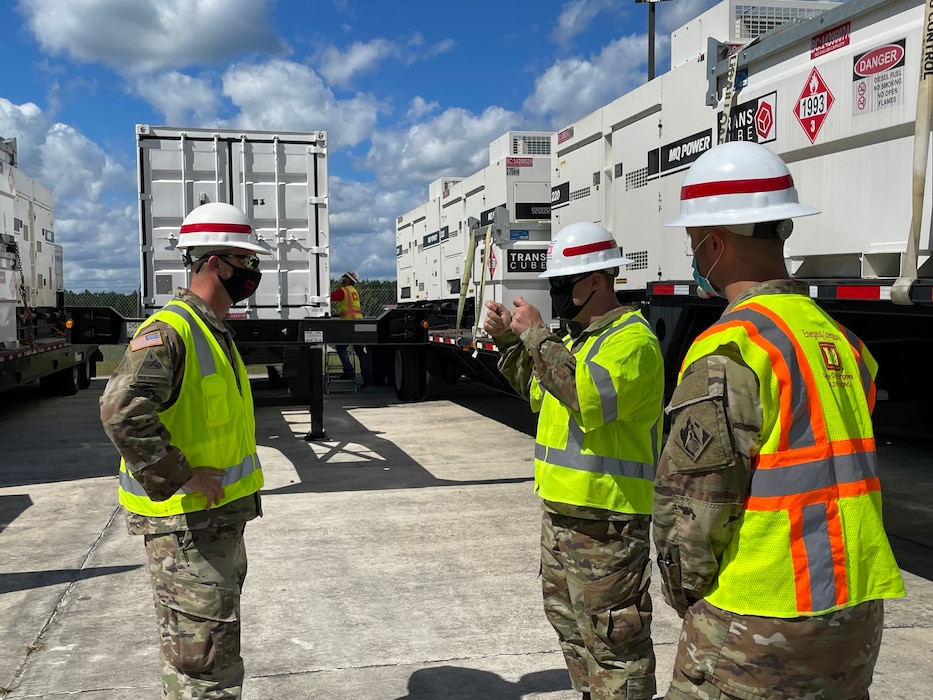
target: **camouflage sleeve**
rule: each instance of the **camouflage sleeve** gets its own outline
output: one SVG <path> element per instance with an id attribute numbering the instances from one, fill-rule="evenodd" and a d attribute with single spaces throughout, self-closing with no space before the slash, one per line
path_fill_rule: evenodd
<path id="1" fill-rule="evenodd" d="M 693 604 L 709 592 L 717 576 L 722 555 L 732 536 L 749 491 L 752 459 L 758 450 L 762 419 L 757 378 L 733 348 L 723 347 L 715 354 L 700 359 L 687 368 L 666 410 L 673 417 L 670 434 L 663 450 L 656 475 L 653 514 L 653 530 L 664 597 L 681 615 Z"/>
<path id="2" fill-rule="evenodd" d="M 494 340 L 501 354 L 498 363 L 498 370 L 503 375 L 519 396 L 525 399 L 529 399 L 529 392 L 533 369 L 532 360 L 519 339 L 511 330 L 507 330 Z"/>
<path id="3" fill-rule="evenodd" d="M 153 500 L 164 500 L 170 497 L 192 477 L 192 470 L 183 453 L 171 443 L 171 435 L 159 419 L 158 412 L 170 406 L 174 402 L 181 384 L 185 359 L 185 347 L 179 336 L 168 324 L 156 322 L 139 332 L 129 346 L 122 360 L 110 378 L 100 399 L 100 415 L 104 430 L 125 460 L 127 468 Z"/>
<path id="4" fill-rule="evenodd" d="M 522 342 L 533 362 L 534 372 L 540 385 L 549 393 L 573 411 L 579 412 L 580 406 L 577 393 L 576 372 L 576 359 L 562 339 L 543 325 L 535 325 L 523 332 Z"/>
<path id="5" fill-rule="evenodd" d="M 521 397 L 528 399 L 532 376 L 536 376 L 539 384 L 571 409 L 579 411 L 575 379 L 576 360 L 560 338 L 543 325 L 529 327 L 519 339 L 510 329 L 495 339 L 501 355 L 497 368 Z"/>

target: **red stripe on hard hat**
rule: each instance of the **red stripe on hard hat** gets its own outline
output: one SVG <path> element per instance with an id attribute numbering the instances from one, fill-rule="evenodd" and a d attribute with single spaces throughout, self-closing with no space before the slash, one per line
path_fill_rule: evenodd
<path id="1" fill-rule="evenodd" d="M 794 186 L 792 177 L 788 175 L 770 178 L 736 180 L 701 183 L 683 186 L 681 192 L 681 200 L 687 200 L 700 197 L 740 194 L 746 194 L 784 190 Z"/>
<path id="2" fill-rule="evenodd" d="M 183 225 L 180 230 L 180 233 L 209 232 L 222 232 L 250 234 L 253 228 L 249 225 L 228 223 L 230 224 L 212 223 L 193 223 Z"/>
<path id="3" fill-rule="evenodd" d="M 562 254 L 566 257 L 571 257 L 615 248 L 616 246 L 615 241 L 607 240 L 594 243 L 566 248 Z"/>

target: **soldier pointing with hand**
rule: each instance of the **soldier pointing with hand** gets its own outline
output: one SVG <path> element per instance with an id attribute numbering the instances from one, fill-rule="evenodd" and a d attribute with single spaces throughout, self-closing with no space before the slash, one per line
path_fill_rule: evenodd
<path id="1" fill-rule="evenodd" d="M 649 530 L 654 472 L 660 449 L 663 394 L 662 359 L 657 339 L 639 311 L 619 303 L 613 287 L 617 268 L 627 264 L 610 232 L 593 223 L 575 223 L 562 229 L 549 249 L 547 271 L 551 300 L 559 316 L 568 322 L 572 332 L 562 339 L 547 328 L 538 309 L 519 297 L 511 311 L 501 303 L 488 301 L 484 328 L 495 340 L 501 354 L 499 370 L 539 414 L 535 450 L 535 492 L 542 498 L 541 564 L 545 613 L 558 635 L 573 686 L 584 698 L 650 700 L 655 692 L 655 662 L 651 637 Z"/>

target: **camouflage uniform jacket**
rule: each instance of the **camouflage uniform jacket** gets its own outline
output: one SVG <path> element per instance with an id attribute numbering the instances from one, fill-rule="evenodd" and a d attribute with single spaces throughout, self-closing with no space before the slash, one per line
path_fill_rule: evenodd
<path id="1" fill-rule="evenodd" d="M 536 377 L 540 386 L 574 411 L 580 411 L 575 382 L 576 362 L 575 353 L 579 351 L 589 337 L 600 334 L 604 329 L 621 316 L 636 310 L 630 306 L 622 306 L 608 312 L 581 329 L 579 325 L 571 323 L 572 344 L 568 350 L 564 340 L 542 324 L 530 327 L 519 337 L 509 330 L 494 339 L 501 355 L 498 365 L 499 371 L 522 398 L 529 400 L 532 375 Z M 545 510 L 563 515 L 584 519 L 611 520 L 631 520 L 633 515 L 596 508 L 543 500 Z"/>
<path id="2" fill-rule="evenodd" d="M 166 500 L 192 477 L 192 468 L 185 456 L 171 441 L 171 436 L 159 418 L 159 413 L 176 402 L 181 387 L 185 363 L 185 346 L 177 332 L 167 322 L 145 322 L 141 330 L 160 333 L 163 342 L 134 350 L 128 347 L 123 359 L 112 375 L 100 400 L 100 413 L 104 430 L 125 460 L 127 468 L 152 500 Z M 154 534 L 227 525 L 252 519 L 261 514 L 259 492 L 206 511 L 163 517 L 148 517 L 126 511 L 127 526 L 131 534 Z M 202 299 L 185 289 L 177 289 L 175 298 L 188 304 L 203 320 L 227 355 L 232 358 L 233 334 L 225 322 L 217 317 Z M 240 391 L 251 391 L 248 385 Z"/>
<path id="3" fill-rule="evenodd" d="M 679 654 L 675 666 L 694 678 L 707 678 L 723 691 L 740 698 L 782 697 L 790 688 L 781 654 L 789 654 L 789 667 L 799 663 L 794 654 L 805 654 L 813 639 L 840 639 L 833 658 L 808 660 L 819 667 L 799 676 L 799 689 L 812 688 L 807 676 L 824 676 L 824 682 L 845 674 L 839 681 L 855 692 L 850 695 L 838 684 L 828 697 L 853 697 L 870 682 L 873 658 L 865 678 L 865 668 L 842 668 L 848 650 L 858 649 L 863 662 L 881 638 L 878 619 L 880 604 L 865 604 L 822 616 L 781 619 L 739 615 L 716 608 L 703 600 L 714 584 L 724 550 L 733 535 L 750 489 L 753 457 L 758 453 L 763 418 L 756 375 L 742 360 L 737 347 L 728 344 L 687 367 L 666 411 L 673 417 L 670 433 L 661 456 L 654 485 L 653 532 L 665 600 L 685 619 L 680 644 L 689 647 L 689 654 Z M 752 297 L 769 294 L 808 294 L 807 284 L 787 279 L 758 283 L 733 300 L 724 313 Z M 709 440 L 698 450 L 694 432 L 687 429 L 688 422 L 703 426 Z"/>

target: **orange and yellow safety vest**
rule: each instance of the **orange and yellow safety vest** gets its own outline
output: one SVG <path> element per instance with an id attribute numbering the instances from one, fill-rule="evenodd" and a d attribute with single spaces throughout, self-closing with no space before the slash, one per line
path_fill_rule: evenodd
<path id="1" fill-rule="evenodd" d="M 682 368 L 730 343 L 738 347 L 743 360 L 758 378 L 763 421 L 758 454 L 752 456 L 753 474 L 744 512 L 722 558 L 718 577 L 706 600 L 717 607 L 741 614 L 788 618 L 821 614 L 875 599 L 904 596 L 903 583 L 883 527 L 876 453 L 871 418 L 876 393 L 874 378 L 878 366 L 864 345 L 854 334 L 832 320 L 813 300 L 799 294 L 764 294 L 739 304 L 693 342 Z"/>

